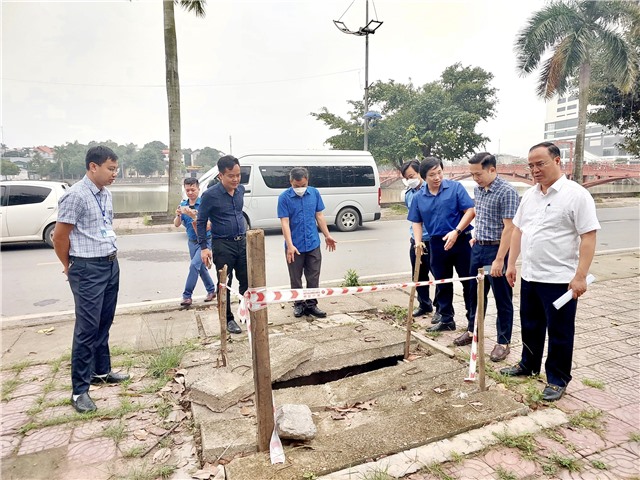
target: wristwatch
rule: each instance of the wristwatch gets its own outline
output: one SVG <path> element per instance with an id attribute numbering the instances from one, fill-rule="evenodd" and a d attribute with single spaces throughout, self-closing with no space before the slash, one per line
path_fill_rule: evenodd
<path id="1" fill-rule="evenodd" d="M 458 236 L 461 235 L 462 231 L 460 229 L 456 228 L 455 230 Z"/>

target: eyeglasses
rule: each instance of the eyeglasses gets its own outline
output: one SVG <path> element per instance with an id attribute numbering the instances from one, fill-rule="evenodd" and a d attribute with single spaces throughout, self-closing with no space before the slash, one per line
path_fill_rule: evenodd
<path id="1" fill-rule="evenodd" d="M 120 168 L 114 167 L 109 167 L 106 169 L 110 171 L 109 172 L 117 174 L 120 170 Z"/>
<path id="2" fill-rule="evenodd" d="M 539 169 L 539 170 L 548 165 L 551 162 L 545 162 L 541 161 L 541 162 L 534 163 L 532 164 L 528 164 L 527 167 L 528 170 L 532 170 L 535 168 Z"/>

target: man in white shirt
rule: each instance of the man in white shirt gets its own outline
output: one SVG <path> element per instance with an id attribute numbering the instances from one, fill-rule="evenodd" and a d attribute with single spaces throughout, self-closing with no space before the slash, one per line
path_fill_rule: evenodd
<path id="1" fill-rule="evenodd" d="M 556 144 L 544 142 L 531 147 L 528 157 L 528 166 L 537 184 L 525 193 L 513 221 L 515 228 L 511 240 L 510 253 L 506 275 L 509 282 L 513 287 L 516 279 L 516 260 L 522 254 L 520 312 L 523 347 L 521 360 L 517 365 L 499 371 L 506 376 L 526 376 L 540 373 L 545 341 L 545 331 L 548 331 L 549 343 L 545 368 L 548 383 L 543 392 L 543 401 L 556 401 L 562 397 L 571 378 L 571 371 L 577 300 L 587 289 L 586 277 L 594 255 L 596 243 L 596 231 L 601 228 L 596 215 L 595 203 L 587 190 L 575 182 L 568 179 L 562 174 L 560 152 Z M 569 289 L 573 291 L 573 299 L 557 310 L 552 303 Z"/>

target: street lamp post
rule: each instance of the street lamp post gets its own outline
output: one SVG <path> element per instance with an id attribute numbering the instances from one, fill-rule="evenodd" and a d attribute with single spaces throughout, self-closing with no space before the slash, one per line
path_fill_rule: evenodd
<path id="1" fill-rule="evenodd" d="M 367 116 L 369 109 L 369 83 L 368 78 L 369 56 L 369 34 L 374 34 L 377 29 L 384 23 L 376 19 L 369 21 L 369 0 L 366 0 L 365 17 L 365 26 L 355 31 L 349 30 L 345 23 L 340 20 L 335 20 L 333 21 L 337 28 L 344 33 L 359 36 L 365 36 L 365 75 L 364 98 L 364 150 L 368 152 L 368 132 L 369 116 Z"/>

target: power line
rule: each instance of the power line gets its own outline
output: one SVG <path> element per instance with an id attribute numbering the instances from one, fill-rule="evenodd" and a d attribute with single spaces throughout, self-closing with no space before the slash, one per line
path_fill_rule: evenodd
<path id="1" fill-rule="evenodd" d="M 313 75 L 280 79 L 231 83 L 215 83 L 193 84 L 187 84 L 181 83 L 181 88 L 223 87 L 245 86 L 266 84 L 283 83 L 302 80 L 332 76 L 355 72 L 359 72 L 362 68 L 357 68 L 342 71 Z M 2 81 L 10 81 L 22 83 L 63 86 L 86 87 L 128 88 L 165 88 L 167 84 L 104 84 L 82 83 L 58 82 L 22 79 L 7 77 L 2 77 Z"/>

